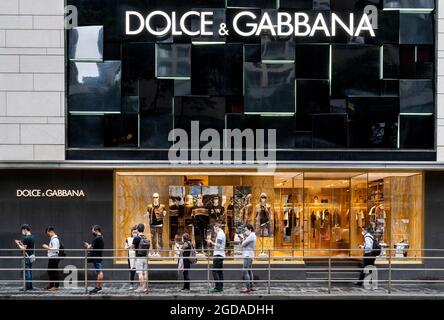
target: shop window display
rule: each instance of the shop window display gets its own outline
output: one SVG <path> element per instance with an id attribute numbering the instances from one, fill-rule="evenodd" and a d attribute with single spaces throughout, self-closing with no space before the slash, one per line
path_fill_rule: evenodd
<path id="1" fill-rule="evenodd" d="M 240 236 L 246 224 L 252 224 L 258 237 L 256 256 L 271 254 L 272 259 L 280 259 L 290 255 L 303 257 L 337 256 L 354 258 L 363 255 L 359 246 L 363 241 L 361 232 L 363 226 L 370 226 L 375 237 L 383 247 L 382 262 L 388 257 L 388 249 L 392 249 L 393 259 L 417 260 L 423 247 L 423 212 L 422 173 L 415 172 L 277 172 L 273 175 L 261 175 L 236 172 L 213 176 L 211 172 L 205 173 L 200 172 L 199 176 L 181 175 L 171 175 L 167 172 L 155 175 L 151 172 L 123 172 L 116 172 L 115 213 L 115 247 L 122 248 L 128 232 L 134 224 L 145 223 L 149 228 L 152 245 L 150 255 L 158 260 L 173 256 L 175 241 L 185 232 L 189 233 L 197 251 L 202 256 L 208 253 L 207 240 L 215 237 L 213 227 L 216 222 L 221 223 L 226 234 L 228 255 L 237 258 L 241 256 Z"/>

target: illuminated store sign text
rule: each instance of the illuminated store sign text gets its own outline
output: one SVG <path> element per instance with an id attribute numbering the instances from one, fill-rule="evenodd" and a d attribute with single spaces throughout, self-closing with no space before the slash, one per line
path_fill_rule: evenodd
<path id="1" fill-rule="evenodd" d="M 337 35 L 338 30 L 343 30 L 350 36 L 358 36 L 369 35 L 375 38 L 375 33 L 371 17 L 366 13 L 357 18 L 354 13 L 350 13 L 347 19 L 343 19 L 333 12 L 327 20 L 323 13 L 317 14 L 315 18 L 311 18 L 307 13 L 299 12 L 292 14 L 285 12 L 277 12 L 275 22 L 269 13 L 265 12 L 262 16 L 258 16 L 254 13 L 250 11 L 243 11 L 234 16 L 232 30 L 227 27 L 227 23 L 222 23 L 217 26 L 217 32 L 219 36 L 227 36 L 233 31 L 238 35 L 243 37 L 258 36 L 262 35 L 266 33 L 275 36 L 286 37 L 290 36 L 303 37 L 313 37 L 319 33 L 323 33 L 328 37 L 333 37 Z M 141 13 L 134 11 L 126 11 L 125 28 L 126 35 L 139 35 L 144 29 L 150 34 L 158 37 L 187 35 L 192 37 L 203 36 L 214 36 L 213 26 L 214 28 L 213 12 L 209 11 L 200 12 L 196 11 L 189 11 L 180 16 L 174 11 L 169 14 L 163 11 L 151 11 L 145 18 Z M 199 19 L 198 28 L 190 28 L 191 23 L 191 19 Z M 161 21 L 164 28 L 156 28 L 154 21 Z M 378 14 L 373 11 L 372 15 Z"/>

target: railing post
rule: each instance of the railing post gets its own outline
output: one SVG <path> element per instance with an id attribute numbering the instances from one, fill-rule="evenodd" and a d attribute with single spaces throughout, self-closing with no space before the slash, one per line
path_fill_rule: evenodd
<path id="1" fill-rule="evenodd" d="M 23 287 L 23 291 L 26 291 L 26 252 L 23 252 L 22 269 L 23 267 L 22 271 L 23 269 L 22 277 Z"/>
<path id="2" fill-rule="evenodd" d="M 85 248 L 84 261 L 84 272 L 85 276 L 84 285 L 85 294 L 89 293 L 88 292 L 88 252 Z"/>
<path id="3" fill-rule="evenodd" d="M 149 256 L 148 251 L 147 249 L 146 256 L 146 264 L 147 262 L 146 271 L 146 289 L 148 293 L 149 287 Z"/>
<path id="4" fill-rule="evenodd" d="M 268 294 L 271 294 L 271 249 L 269 249 L 268 252 Z"/>
<path id="5" fill-rule="evenodd" d="M 392 290 L 392 255 L 390 249 L 388 250 L 389 258 L 389 266 L 388 283 L 388 293 L 391 294 Z"/>
<path id="6" fill-rule="evenodd" d="M 332 268 L 331 261 L 331 251 L 329 251 L 328 268 L 328 292 L 330 295 L 331 291 L 331 279 L 332 281 L 331 277 L 332 273 L 331 275 L 331 266 Z"/>
<path id="7" fill-rule="evenodd" d="M 211 249 L 207 248 L 207 289 L 209 294 L 210 292 L 211 287 L 210 280 L 210 250 Z"/>

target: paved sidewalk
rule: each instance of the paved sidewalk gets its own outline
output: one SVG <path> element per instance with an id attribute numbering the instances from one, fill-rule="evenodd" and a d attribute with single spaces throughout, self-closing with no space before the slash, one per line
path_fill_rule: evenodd
<path id="1" fill-rule="evenodd" d="M 239 285 L 233 285 L 227 284 L 223 293 L 213 294 L 208 293 L 208 287 L 201 285 L 195 285 L 189 293 L 180 291 L 180 286 L 172 285 L 151 284 L 149 293 L 145 294 L 135 293 L 128 284 L 114 284 L 105 287 L 101 293 L 94 295 L 85 294 L 85 288 L 76 288 L 62 289 L 57 292 L 49 292 L 43 289 L 37 289 L 27 292 L 21 292 L 19 287 L 5 286 L 0 285 L 0 299 L 111 299 L 168 299 L 175 300 L 195 298 L 200 299 L 259 299 L 263 300 L 270 299 L 342 299 L 340 298 L 353 299 L 385 298 L 390 299 L 405 298 L 415 299 L 419 298 L 436 299 L 444 299 L 444 286 L 404 285 L 394 286 L 390 295 L 388 292 L 387 287 L 381 286 L 375 290 L 369 290 L 350 284 L 340 284 L 334 285 L 331 289 L 331 293 L 328 292 L 328 288 L 319 284 L 286 284 L 279 286 L 275 285 L 270 288 L 270 294 L 268 294 L 268 288 L 263 286 L 259 287 L 254 292 L 247 294 L 241 294 Z"/>

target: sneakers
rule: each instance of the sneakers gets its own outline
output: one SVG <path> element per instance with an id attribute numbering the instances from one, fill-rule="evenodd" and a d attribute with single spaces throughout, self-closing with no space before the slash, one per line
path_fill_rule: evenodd
<path id="1" fill-rule="evenodd" d="M 251 292 L 251 289 L 247 288 L 242 288 L 240 292 L 243 293 L 247 293 Z"/>
<path id="2" fill-rule="evenodd" d="M 95 294 L 100 292 L 101 290 L 102 292 L 102 288 L 99 288 L 97 287 L 95 288 L 90 291 L 89 290 L 89 294 Z"/>
<path id="3" fill-rule="evenodd" d="M 47 289 L 47 291 L 51 291 L 52 292 L 57 291 L 60 289 L 56 287 L 52 287 L 52 288 Z"/>
<path id="4" fill-rule="evenodd" d="M 214 288 L 210 290 L 210 293 L 219 293 L 223 292 L 223 289 L 218 288 Z"/>
<path id="5" fill-rule="evenodd" d="M 145 289 L 141 287 L 140 287 L 135 290 L 133 291 L 136 293 L 147 293 L 148 291 L 148 289 Z"/>

